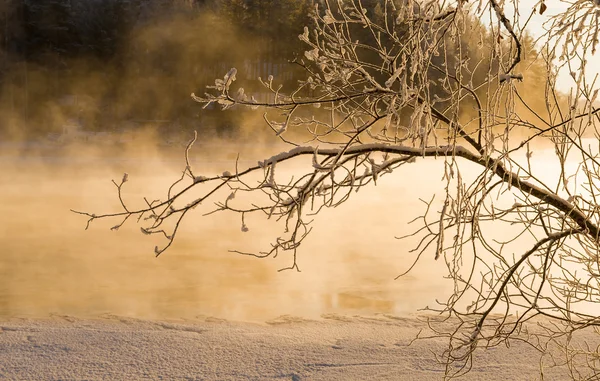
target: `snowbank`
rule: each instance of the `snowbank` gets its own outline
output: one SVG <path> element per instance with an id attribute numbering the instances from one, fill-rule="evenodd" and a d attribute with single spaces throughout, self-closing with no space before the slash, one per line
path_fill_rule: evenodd
<path id="1" fill-rule="evenodd" d="M 0 319 L 0 379 L 19 380 L 293 380 L 442 380 L 444 368 L 436 363 L 432 351 L 439 352 L 445 347 L 442 340 L 418 341 L 408 345 L 424 324 L 416 319 L 380 315 L 368 317 L 325 315 L 320 320 L 307 320 L 286 316 L 262 324 L 240 323 L 210 318 L 182 321 L 158 321 L 138 320 L 108 315 L 98 319 L 78 319 L 70 317 L 54 317 L 46 319 Z M 538 378 L 538 353 L 524 344 L 516 343 L 509 348 L 495 348 L 481 353 L 465 380 L 530 380 Z M 563 379 L 556 369 L 545 373 L 545 380 Z"/>

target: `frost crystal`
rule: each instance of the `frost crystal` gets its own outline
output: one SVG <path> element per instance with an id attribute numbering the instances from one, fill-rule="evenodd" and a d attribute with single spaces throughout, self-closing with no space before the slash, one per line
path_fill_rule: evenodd
<path id="1" fill-rule="evenodd" d="M 317 61 L 319 56 L 319 49 L 317 48 L 314 49 L 309 51 L 305 51 L 305 55 L 307 59 L 313 61 Z"/>
<path id="2" fill-rule="evenodd" d="M 304 26 L 304 30 L 303 34 L 302 34 L 298 36 L 300 40 L 304 42 L 309 43 L 309 31 L 308 27 Z"/>
<path id="3" fill-rule="evenodd" d="M 326 24 L 331 24 L 336 22 L 336 21 L 331 12 L 329 9 L 327 9 L 323 18 L 323 20 L 325 23 Z"/>
<path id="4" fill-rule="evenodd" d="M 393 74 L 385 83 L 385 87 L 387 88 L 391 88 L 394 82 L 399 78 L 403 71 L 403 69 L 404 68 L 400 67 L 396 69 L 396 70 Z"/>
<path id="5" fill-rule="evenodd" d="M 275 172 L 277 161 L 273 161 L 271 164 L 269 175 L 267 182 L 268 185 L 273 186 L 275 185 Z"/>
<path id="6" fill-rule="evenodd" d="M 231 68 L 224 78 L 224 85 L 225 89 L 228 89 L 232 82 L 234 82 L 236 79 L 237 69 L 235 68 Z"/>
<path id="7" fill-rule="evenodd" d="M 245 94 L 244 88 L 240 87 L 237 91 L 237 99 L 241 101 L 246 101 L 247 97 Z"/>
<path id="8" fill-rule="evenodd" d="M 277 131 L 276 136 L 281 136 L 287 129 L 287 123 L 281 123 L 281 126 L 279 130 Z"/>

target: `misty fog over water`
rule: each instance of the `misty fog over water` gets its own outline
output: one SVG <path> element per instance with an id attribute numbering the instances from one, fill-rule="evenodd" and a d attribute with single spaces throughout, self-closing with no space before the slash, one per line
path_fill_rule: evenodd
<path id="1" fill-rule="evenodd" d="M 406 270 L 415 258 L 409 251 L 415 242 L 399 241 L 393 237 L 410 233 L 415 227 L 406 223 L 423 212 L 423 204 L 417 200 L 441 178 L 442 160 L 429 161 L 422 166 L 404 169 L 373 187 L 363 189 L 344 205 L 316 216 L 314 231 L 298 253 L 301 272 L 278 270 L 291 264 L 291 257 L 259 259 L 227 252 L 232 249 L 263 251 L 280 233 L 261 218 L 247 217 L 248 233 L 241 232 L 239 215 L 220 214 L 203 217 L 204 210 L 198 210 L 187 220 L 171 249 L 155 259 L 152 250 L 157 241 L 140 233 L 139 226 L 132 220 L 118 231 L 110 231 L 116 220 L 96 221 L 85 231 L 86 218 L 72 213 L 70 209 L 99 213 L 119 211 L 116 189 L 110 181 L 128 171 L 130 179 L 125 189 L 125 198 L 138 206 L 143 196 L 160 197 L 184 167 L 183 148 L 157 149 L 139 145 L 115 151 L 106 146 L 89 143 L 81 146 L 52 145 L 27 151 L 3 150 L 0 160 L 3 170 L 0 210 L 2 216 L 0 270 L 0 313 L 5 316 L 47 316 L 51 314 L 79 316 L 110 314 L 146 318 L 190 318 L 205 316 L 237 320 L 268 320 L 286 314 L 304 317 L 316 317 L 327 313 L 361 314 L 381 313 L 398 315 L 416 312 L 441 296 L 445 264 L 428 255 L 412 273 L 394 282 L 395 277 Z M 236 154 L 244 146 L 216 142 L 209 153 L 210 143 L 193 150 L 193 165 L 209 174 L 233 168 Z M 260 151 L 241 155 L 239 165 L 244 166 L 259 157 L 273 155 L 272 146 Z M 424 170 L 439 174 L 420 178 Z"/>
<path id="2" fill-rule="evenodd" d="M 149 318 L 211 316 L 228 319 L 265 321 L 283 314 L 311 317 L 329 313 L 370 314 L 407 314 L 444 299 L 452 284 L 444 279 L 446 264 L 427 251 L 413 272 L 395 281 L 414 262 L 416 239 L 396 240 L 421 226 L 407 223 L 422 214 L 433 193 L 442 191 L 443 159 L 422 159 L 380 179 L 377 186 L 364 187 L 343 205 L 315 216 L 314 230 L 299 250 L 299 271 L 277 271 L 292 264 L 289 257 L 258 259 L 227 252 L 232 249 L 256 252 L 267 249 L 282 231 L 258 217 L 247 216 L 248 233 L 241 232 L 240 216 L 225 213 L 203 217 L 211 205 L 203 205 L 186 220 L 174 245 L 158 258 L 154 258 L 155 237 L 144 236 L 133 219 L 118 231 L 111 231 L 117 220 L 97 220 L 85 231 L 86 217 L 72 213 L 70 209 L 100 214 L 121 211 L 113 179 L 118 181 L 126 171 L 130 179 L 124 190 L 127 201 L 139 206 L 143 198 L 164 198 L 168 186 L 181 175 L 185 142 L 196 129 L 200 137 L 191 154 L 194 167 L 205 176 L 233 170 L 238 151 L 240 168 L 289 148 L 264 143 L 277 140 L 263 121 L 263 109 L 255 113 L 239 108 L 204 107 L 190 99 L 190 92 L 202 93 L 233 66 L 239 70 L 238 84 L 262 101 L 269 98 L 258 78 L 272 75 L 285 92 L 295 89 L 306 73 L 288 62 L 308 48 L 297 37 L 308 23 L 311 1 L 280 1 L 277 7 L 262 2 L 248 3 L 244 10 L 231 1 L 177 1 L 77 2 L 24 2 L 12 0 L 0 7 L 5 34 L 0 43 L 0 169 L 0 316 L 93 315 L 110 314 Z M 544 90 L 527 82 L 527 95 L 535 106 Z M 224 201 L 226 193 L 211 201 Z M 543 158 L 536 150 L 534 159 Z"/>
<path id="3" fill-rule="evenodd" d="M 292 258 L 283 254 L 276 258 L 260 259 L 228 252 L 233 249 L 256 252 L 270 248 L 270 243 L 282 233 L 282 228 L 257 215 L 246 215 L 247 233 L 242 232 L 240 216 L 232 213 L 203 214 L 211 210 L 212 202 L 223 201 L 229 193 L 218 194 L 186 219 L 173 246 L 159 257 L 154 258 L 154 246 L 165 242 L 142 234 L 139 225 L 132 219 L 116 232 L 109 229 L 121 220 L 96 220 L 85 231 L 86 217 L 72 213 L 70 209 L 99 214 L 121 211 L 113 179 L 118 181 L 126 171 L 130 177 L 124 188 L 125 201 L 140 207 L 144 196 L 150 199 L 163 198 L 170 184 L 179 178 L 185 165 L 183 143 L 167 145 L 162 140 L 150 135 L 145 141 L 140 137 L 126 144 L 99 140 L 76 143 L 37 141 L 3 144 L 0 159 L 3 175 L 0 190 L 0 315 L 45 317 L 49 315 L 96 316 L 106 314 L 144 318 L 192 318 L 204 316 L 236 320 L 263 321 L 287 314 L 302 317 L 317 317 L 327 313 L 412 315 L 427 306 L 433 307 L 451 291 L 452 283 L 444 278 L 447 266 L 442 259 L 435 261 L 433 250 L 426 251 L 413 271 L 397 280 L 393 279 L 408 269 L 416 257 L 416 238 L 401 240 L 393 238 L 415 232 L 422 222 L 407 223 L 425 212 L 425 204 L 435 193 L 438 205 L 443 199 L 443 158 L 422 158 L 381 178 L 376 185 L 362 188 L 340 207 L 326 210 L 315 216 L 312 233 L 299 249 L 298 262 L 301 271 L 277 271 L 292 264 Z M 194 171 L 208 176 L 234 169 L 239 152 L 239 167 L 244 168 L 288 148 L 280 145 L 258 145 L 248 141 L 200 140 L 189 153 Z M 532 163 L 541 179 L 554 179 L 559 174 L 553 149 L 533 149 Z M 461 167 L 463 179 L 481 172 L 481 168 L 462 162 Z M 501 239 L 510 236 L 495 224 L 483 224 Z M 279 168 L 278 176 L 302 170 L 303 161 L 285 169 Z M 524 240 L 505 252 L 520 254 Z M 573 172 L 577 166 L 567 162 L 567 172 Z"/>

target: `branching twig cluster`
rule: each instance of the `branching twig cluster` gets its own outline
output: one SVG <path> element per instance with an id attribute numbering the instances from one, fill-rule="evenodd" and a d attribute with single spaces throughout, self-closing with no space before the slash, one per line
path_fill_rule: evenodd
<path id="1" fill-rule="evenodd" d="M 600 138 L 595 82 L 589 83 L 584 74 L 585 58 L 579 62 L 581 73 L 570 69 L 597 45 L 598 10 L 592 1 L 575 1 L 564 14 L 550 16 L 546 43 L 534 53 L 525 43 L 525 33 L 518 20 L 518 5 L 490 0 L 469 7 L 463 0 L 453 3 L 382 0 L 377 12 L 362 5 L 360 0 L 326 1 L 325 9 L 316 5 L 312 16 L 314 24 L 298 36 L 308 49 L 292 63 L 305 68 L 307 76 L 293 91 L 285 91 L 272 76 L 261 81 L 270 98 L 260 102 L 241 88 L 234 88 L 237 70 L 232 69 L 202 96 L 191 95 L 199 103 L 263 108 L 265 122 L 276 138 L 290 145 L 289 149 L 247 168 L 207 178 L 193 172 L 188 155 L 194 139 L 186 151 L 186 168 L 162 200 L 146 201 L 144 209 L 129 208 L 122 194 L 127 175 L 116 186 L 123 211 L 100 215 L 81 212 L 92 220 L 110 217 L 122 219 L 114 229 L 136 216 L 145 234 L 162 234 L 168 242 L 155 250 L 157 256 L 170 247 L 185 216 L 201 204 L 227 191 L 208 213 L 233 212 L 241 216 L 241 231 L 248 231 L 246 216 L 257 213 L 282 222 L 283 231 L 265 252 L 235 252 L 260 257 L 291 253 L 290 269 L 298 269 L 298 249 L 311 231 L 311 220 L 324 208 L 333 208 L 350 199 L 352 194 L 409 164 L 435 157 L 443 159 L 445 185 L 442 200 L 425 202 L 425 213 L 412 222 L 420 224 L 410 236 L 417 237 L 416 260 L 425 260 L 426 256 L 444 261 L 454 285 L 447 299 L 429 310 L 440 314 L 429 322 L 435 336 L 448 337 L 449 347 L 439 358 L 445 364 L 447 377 L 458 376 L 469 370 L 475 350 L 523 340 L 541 350 L 553 365 L 568 364 L 574 379 L 591 377 L 600 371 L 599 356 L 595 347 L 575 347 L 571 339 L 576 331 L 599 325 L 597 304 L 600 299 L 600 217 L 597 196 L 600 190 L 600 145 L 588 141 Z M 558 55 L 573 74 L 575 90 L 568 98 L 557 91 L 554 59 Z M 557 176 L 549 179 L 536 161 L 533 150 L 545 145 L 554 151 Z M 276 169 L 301 157 L 312 158 L 312 165 L 295 178 L 282 177 Z M 492 17 L 487 28 L 476 19 L 487 13 Z M 530 10 L 529 19 L 546 10 L 544 5 Z M 543 99 L 532 98 L 527 92 L 537 88 Z M 556 351 L 563 353 L 564 362 L 557 361 Z M 190 203 L 182 201 L 199 192 Z M 532 330 L 532 320 L 541 326 Z"/>

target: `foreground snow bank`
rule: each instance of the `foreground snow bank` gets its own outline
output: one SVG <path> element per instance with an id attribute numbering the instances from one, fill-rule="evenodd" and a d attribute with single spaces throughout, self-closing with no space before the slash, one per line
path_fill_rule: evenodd
<path id="1" fill-rule="evenodd" d="M 446 343 L 438 339 L 418 341 L 408 345 L 424 324 L 416 319 L 387 316 L 357 317 L 326 315 L 317 321 L 284 316 L 263 324 L 237 323 L 211 318 L 181 321 L 149 321 L 109 316 L 98 319 L 79 319 L 68 317 L 55 317 L 47 319 L 0 319 L 0 379 L 21 380 L 260 380 L 442 380 L 444 368 L 436 363 L 432 351 L 440 353 Z M 538 378 L 538 353 L 524 344 L 516 343 L 510 348 L 489 349 L 477 356 L 473 369 L 464 380 L 530 380 Z M 563 379 L 556 369 L 545 373 L 545 379 Z"/>

